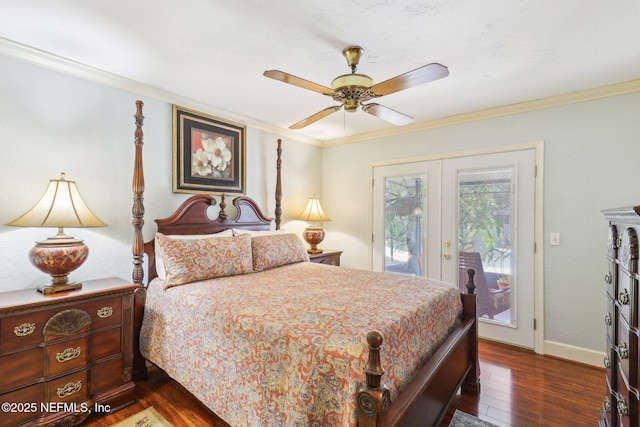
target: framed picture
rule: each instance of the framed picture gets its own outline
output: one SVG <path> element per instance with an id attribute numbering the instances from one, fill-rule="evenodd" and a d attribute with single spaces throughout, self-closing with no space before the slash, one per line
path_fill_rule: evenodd
<path id="1" fill-rule="evenodd" d="M 173 110 L 173 192 L 180 193 L 246 194 L 246 128 L 242 125 L 174 105 Z"/>

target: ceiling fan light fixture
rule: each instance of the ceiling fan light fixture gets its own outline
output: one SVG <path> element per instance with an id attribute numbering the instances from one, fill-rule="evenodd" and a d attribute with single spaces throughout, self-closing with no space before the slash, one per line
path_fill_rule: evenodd
<path id="1" fill-rule="evenodd" d="M 369 88 L 373 85 L 374 82 L 373 79 L 366 75 L 362 74 L 345 74 L 347 75 L 342 75 L 334 79 L 331 84 L 331 88 L 335 90 L 348 87 Z"/>
<path id="2" fill-rule="evenodd" d="M 360 100 L 356 98 L 346 98 L 344 104 L 345 111 L 352 113 L 357 111 L 358 107 L 360 104 Z"/>

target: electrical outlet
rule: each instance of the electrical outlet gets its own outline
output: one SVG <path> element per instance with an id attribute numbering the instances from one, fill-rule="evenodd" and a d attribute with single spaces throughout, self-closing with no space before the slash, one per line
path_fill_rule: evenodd
<path id="1" fill-rule="evenodd" d="M 553 246 L 559 246 L 560 244 L 560 233 L 554 232 L 556 233 L 550 233 L 549 243 Z"/>

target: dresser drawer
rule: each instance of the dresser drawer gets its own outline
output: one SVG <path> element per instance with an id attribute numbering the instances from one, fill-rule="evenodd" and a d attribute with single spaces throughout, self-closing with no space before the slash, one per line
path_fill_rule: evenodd
<path id="1" fill-rule="evenodd" d="M 616 306 L 614 301 L 608 293 L 607 296 L 607 312 L 604 318 L 604 322 L 607 328 L 607 335 L 608 339 L 614 342 L 616 341 L 615 320 L 617 315 L 616 310 Z"/>
<path id="2" fill-rule="evenodd" d="M 0 390 L 6 390 L 15 386 L 26 385 L 43 377 L 44 371 L 42 362 L 43 358 L 43 348 L 34 348 L 29 350 L 0 357 L 0 365 L 3 373 L 0 377 Z"/>
<path id="3" fill-rule="evenodd" d="M 17 407 L 9 409 L 16 409 L 16 411 L 2 411 L 0 418 L 0 427 L 13 427 L 40 415 L 41 408 L 40 403 L 44 402 L 45 386 L 42 382 L 10 393 L 0 395 L 0 402 L 4 403 L 15 404 Z M 22 406 L 17 406 L 19 404 Z"/>
<path id="4" fill-rule="evenodd" d="M 613 261 L 609 259 L 608 266 L 608 270 L 604 277 L 604 282 L 606 286 L 606 294 L 612 298 L 616 299 L 618 294 L 617 291 L 618 288 L 617 283 L 618 282 L 617 275 L 617 264 Z"/>
<path id="5" fill-rule="evenodd" d="M 342 251 L 326 250 L 324 252 L 316 254 L 309 254 L 310 261 L 314 263 L 324 264 L 329 265 L 340 266 L 340 262 Z"/>
<path id="6" fill-rule="evenodd" d="M 618 420 L 620 426 L 630 427 L 634 427 L 638 426 L 638 402 L 634 394 L 629 392 L 622 377 L 621 377 L 619 371 L 618 386 L 616 393 L 616 399 L 615 406 L 613 406 L 612 411 L 616 411 Z"/>
<path id="7" fill-rule="evenodd" d="M 97 333 L 92 334 L 90 340 L 91 350 L 91 354 L 90 356 L 92 362 L 106 357 L 120 353 L 122 350 L 121 327 L 115 327 L 108 330 L 101 331 Z"/>
<path id="8" fill-rule="evenodd" d="M 617 298 L 620 304 L 621 309 L 625 318 L 631 326 L 638 326 L 638 284 L 636 279 L 638 271 L 638 241 L 636 229 L 632 227 L 628 227 L 621 233 L 620 242 L 617 253 L 617 259 L 619 264 L 618 269 Z"/>
<path id="9" fill-rule="evenodd" d="M 618 360 L 616 350 L 612 341 L 607 338 L 607 342 L 606 353 L 603 365 L 605 366 L 606 377 L 607 383 L 610 387 L 611 390 L 615 389 L 617 380 L 614 373 L 614 367 L 618 365 Z"/>
<path id="10" fill-rule="evenodd" d="M 47 390 L 45 398 L 45 402 L 76 402 L 87 398 L 88 394 L 88 377 L 87 370 L 84 370 L 48 382 L 47 385 Z"/>
<path id="11" fill-rule="evenodd" d="M 113 298 L 103 299 L 89 303 L 84 304 L 80 307 L 88 312 L 92 320 L 92 325 L 91 329 L 93 330 L 120 323 L 122 318 L 122 297 L 114 297 Z"/>
<path id="12" fill-rule="evenodd" d="M 46 346 L 45 355 L 46 359 L 47 375 L 51 376 L 59 374 L 74 368 L 83 366 L 88 363 L 89 351 L 89 341 L 88 337 L 83 337 Z"/>
<path id="13" fill-rule="evenodd" d="M 21 348 L 39 343 L 43 341 L 43 330 L 46 323 L 49 319 L 57 310 L 48 310 L 29 314 L 12 316 L 0 319 L 0 352 L 4 352 Z"/>
<path id="14" fill-rule="evenodd" d="M 97 364 L 92 367 L 90 372 L 91 382 L 90 394 L 93 395 L 119 386 L 129 381 L 130 379 L 130 375 L 123 379 L 123 360 L 120 356 L 120 358 L 113 359 Z"/>
<path id="15" fill-rule="evenodd" d="M 638 297 L 637 281 L 633 279 L 625 272 L 621 270 L 618 274 L 618 285 L 617 300 L 616 302 L 619 309 L 619 312 L 624 318 L 627 323 L 633 326 L 637 326 L 638 322 L 637 311 L 637 295 Z"/>
<path id="16" fill-rule="evenodd" d="M 629 362 L 637 360 L 638 342 L 638 337 L 634 331 L 630 331 L 629 327 L 623 319 L 618 319 L 618 325 L 617 340 L 614 344 L 617 355 L 618 364 L 626 382 L 633 387 L 637 387 L 637 364 Z"/>

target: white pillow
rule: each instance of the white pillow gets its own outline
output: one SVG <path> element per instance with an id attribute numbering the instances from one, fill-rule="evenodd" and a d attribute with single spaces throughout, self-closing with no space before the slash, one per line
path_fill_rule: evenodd
<path id="1" fill-rule="evenodd" d="M 280 234 L 284 234 L 285 230 L 284 229 L 274 230 L 254 230 L 236 229 L 232 229 L 234 237 L 243 234 L 248 234 L 252 236 L 252 237 L 272 235 Z"/>
<path id="2" fill-rule="evenodd" d="M 206 238 L 228 237 L 232 237 L 234 232 L 230 229 L 218 233 L 210 234 L 188 235 L 164 235 L 165 237 L 175 239 L 193 239 L 191 240 Z M 162 257 L 162 251 L 157 238 L 154 239 L 155 262 L 157 277 L 165 281 L 166 271 L 164 265 Z M 156 235 L 162 235 L 162 233 L 156 233 Z"/>

